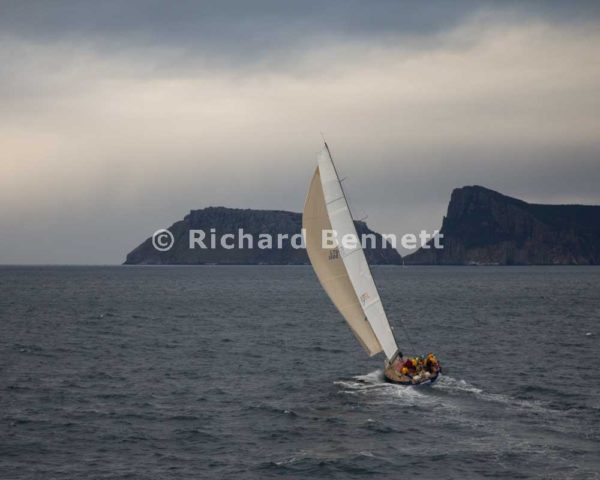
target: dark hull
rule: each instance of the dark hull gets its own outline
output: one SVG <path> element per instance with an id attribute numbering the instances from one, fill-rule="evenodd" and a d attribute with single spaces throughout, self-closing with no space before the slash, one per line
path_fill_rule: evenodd
<path id="1" fill-rule="evenodd" d="M 431 385 L 438 379 L 441 374 L 441 370 L 436 373 L 428 378 L 423 378 L 416 380 L 406 376 L 399 377 L 393 370 L 385 369 L 384 374 L 385 381 L 391 383 L 406 386 L 410 386 Z"/>

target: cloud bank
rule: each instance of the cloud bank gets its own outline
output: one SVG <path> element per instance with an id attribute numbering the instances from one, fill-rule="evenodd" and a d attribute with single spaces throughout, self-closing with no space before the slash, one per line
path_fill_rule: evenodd
<path id="1" fill-rule="evenodd" d="M 9 4 L 0 20 L 0 144 L 3 148 L 0 163 L 0 263 L 118 263 L 142 238 L 182 217 L 190 209 L 213 205 L 301 210 L 323 131 L 346 181 L 355 216 L 367 218 L 372 229 L 399 234 L 439 227 L 452 188 L 477 183 L 529 201 L 564 203 L 599 203 L 600 36 L 594 4 L 528 4 L 527 10 L 514 4 L 460 2 L 430 6 L 393 2 L 329 2 L 324 6 L 306 1 L 293 7 L 279 2 L 226 3 L 219 7 L 183 2 L 178 8 L 151 2 L 106 3 L 93 7 L 68 2 Z"/>

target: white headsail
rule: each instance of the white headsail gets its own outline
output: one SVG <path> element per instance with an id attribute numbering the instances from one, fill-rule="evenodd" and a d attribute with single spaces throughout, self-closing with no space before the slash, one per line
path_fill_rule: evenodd
<path id="1" fill-rule="evenodd" d="M 325 148 L 318 154 L 318 166 L 311 183 L 303 214 L 303 227 L 306 233 L 305 241 L 308 255 L 319 280 L 335 305 L 346 320 L 360 342 L 371 356 L 383 350 L 388 359 L 394 358 L 398 348 L 360 243 L 353 248 L 344 248 L 340 240 L 348 233 L 358 238 L 354 223 L 338 176 L 326 143 Z M 339 243 L 337 249 L 325 249 L 322 240 L 322 230 L 332 230 L 336 232 Z"/>

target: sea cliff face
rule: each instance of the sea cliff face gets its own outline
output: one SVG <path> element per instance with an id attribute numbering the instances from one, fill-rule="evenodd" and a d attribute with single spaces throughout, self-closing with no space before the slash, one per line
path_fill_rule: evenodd
<path id="1" fill-rule="evenodd" d="M 209 207 L 198 210 L 192 210 L 184 219 L 173 224 L 168 230 L 173 234 L 174 242 L 172 249 L 162 252 L 153 247 L 152 238 L 148 238 L 128 254 L 124 263 L 130 265 L 156 265 L 233 264 L 267 264 L 271 265 L 308 264 L 309 260 L 305 249 L 294 249 L 289 240 L 284 240 L 281 249 L 277 248 L 261 249 L 256 246 L 260 234 L 270 234 L 274 240 L 274 248 L 278 234 L 288 235 L 288 239 L 293 235 L 301 232 L 302 217 L 300 213 L 276 210 L 258 210 L 217 207 Z M 364 249 L 369 264 L 400 264 L 402 259 L 398 252 L 390 246 L 386 248 L 381 248 L 382 242 L 381 235 L 370 230 L 364 222 L 355 222 L 358 235 L 373 233 L 377 238 L 377 247 Z M 203 242 L 206 246 L 210 247 L 210 229 L 214 229 L 217 239 L 215 248 L 190 248 L 189 241 L 189 230 L 201 230 L 207 234 Z M 244 233 L 249 234 L 254 238 L 254 248 L 240 248 L 237 239 L 239 229 L 243 229 Z M 222 234 L 236 235 L 235 248 L 226 249 L 221 246 L 219 240 Z"/>
<path id="2" fill-rule="evenodd" d="M 454 190 L 440 232 L 445 236 L 440 242 L 444 249 L 422 248 L 405 258 L 405 264 L 460 265 L 492 264 L 498 265 L 600 265 L 600 207 L 577 205 L 543 205 L 526 203 L 480 186 L 466 186 Z"/>
<path id="3" fill-rule="evenodd" d="M 423 248 L 404 258 L 405 265 L 600 265 L 600 206 L 530 204 L 480 186 L 467 186 L 454 190 L 441 228 L 443 249 Z M 305 249 L 294 249 L 289 241 L 284 241 L 281 249 L 238 248 L 226 249 L 217 244 L 215 248 L 189 248 L 189 230 L 203 230 L 208 235 L 213 228 L 218 237 L 227 233 L 237 235 L 240 228 L 257 239 L 261 233 L 269 234 L 275 239 L 279 233 L 290 237 L 301 232 L 301 214 L 287 211 L 239 209 L 220 207 L 209 207 L 201 210 L 193 210 L 182 220 L 175 223 L 168 229 L 176 240 L 170 250 L 162 252 L 154 248 L 151 237 L 147 239 L 127 255 L 125 264 L 167 265 L 172 264 L 265 264 L 276 265 L 309 263 Z M 364 250 L 370 264 L 400 264 L 404 260 L 392 247 L 382 248 L 381 236 L 370 230 L 364 222 L 355 222 L 358 235 L 373 233 L 377 238 L 377 247 Z M 209 237 L 203 241 L 208 245 Z"/>

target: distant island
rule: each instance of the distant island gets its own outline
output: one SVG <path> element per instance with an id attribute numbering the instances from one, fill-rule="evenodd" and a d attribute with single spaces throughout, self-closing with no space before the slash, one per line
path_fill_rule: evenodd
<path id="1" fill-rule="evenodd" d="M 358 234 L 373 233 L 378 239 L 376 247 L 364 249 L 368 260 L 371 265 L 528 265 L 600 265 L 600 206 L 530 204 L 480 186 L 466 186 L 454 190 L 441 229 L 443 250 L 422 248 L 403 258 L 393 247 L 382 248 L 381 235 L 369 229 L 364 222 L 355 222 Z M 173 247 L 167 251 L 160 251 L 153 247 L 152 238 L 148 238 L 128 254 L 124 263 L 130 265 L 264 264 L 269 265 L 309 264 L 305 249 L 295 249 L 287 242 L 282 249 L 237 248 L 225 249 L 219 245 L 209 249 L 189 248 L 189 231 L 200 229 L 207 232 L 212 228 L 221 235 L 227 233 L 236 234 L 240 228 L 245 232 L 257 236 L 262 233 L 292 235 L 300 233 L 302 218 L 300 213 L 277 210 L 260 210 L 219 207 L 210 207 L 192 211 L 168 229 L 174 237 Z"/>
<path id="2" fill-rule="evenodd" d="M 404 259 L 406 264 L 423 265 L 600 265 L 600 206 L 531 204 L 480 186 L 466 186 L 454 190 L 440 232 L 443 236 L 441 243 L 445 248 L 438 250 L 422 248 Z"/>
<path id="3" fill-rule="evenodd" d="M 208 264 L 289 265 L 308 264 L 309 260 L 305 249 L 295 249 L 286 241 L 281 249 L 237 248 L 225 249 L 218 242 L 215 248 L 189 248 L 189 230 L 201 230 L 208 233 L 213 228 L 219 235 L 228 234 L 237 235 L 240 229 L 256 238 L 261 234 L 269 234 L 273 237 L 282 234 L 290 237 L 301 232 L 302 217 L 300 213 L 277 210 L 260 210 L 219 207 L 210 207 L 198 210 L 193 210 L 180 221 L 176 222 L 168 229 L 173 235 L 175 241 L 172 248 L 167 251 L 162 252 L 153 247 L 152 238 L 147 239 L 127 255 L 125 265 L 191 265 Z M 369 229 L 364 222 L 355 221 L 358 235 L 373 234 L 378 239 L 374 248 L 365 248 L 365 254 L 370 264 L 377 265 L 401 264 L 403 258 L 393 247 L 383 248 L 380 234 Z"/>

